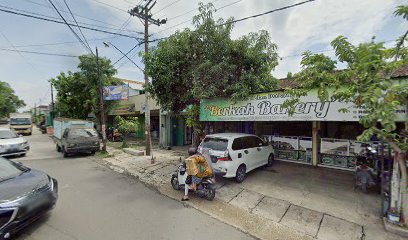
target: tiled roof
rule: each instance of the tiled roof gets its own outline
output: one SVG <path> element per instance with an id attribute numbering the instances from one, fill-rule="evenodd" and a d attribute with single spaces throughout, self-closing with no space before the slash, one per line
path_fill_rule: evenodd
<path id="1" fill-rule="evenodd" d="M 407 77 L 408 75 L 408 64 L 405 64 L 392 75 L 393 78 Z"/>

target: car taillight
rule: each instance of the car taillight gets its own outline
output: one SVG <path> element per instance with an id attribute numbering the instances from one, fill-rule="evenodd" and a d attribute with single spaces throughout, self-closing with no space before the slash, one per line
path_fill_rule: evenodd
<path id="1" fill-rule="evenodd" d="M 224 153 L 224 156 L 222 157 L 217 157 L 217 160 L 220 161 L 232 161 L 231 157 L 228 150 L 227 149 Z"/>

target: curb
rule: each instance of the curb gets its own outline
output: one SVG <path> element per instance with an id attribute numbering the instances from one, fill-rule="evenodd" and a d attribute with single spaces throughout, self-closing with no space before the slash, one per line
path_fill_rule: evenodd
<path id="1" fill-rule="evenodd" d="M 276 240 L 290 239 L 303 240 L 310 240 L 315 238 L 309 236 L 295 230 L 296 229 L 291 229 L 278 223 L 275 223 L 263 218 L 260 216 L 245 212 L 245 210 L 236 207 L 217 199 L 201 206 L 200 206 L 193 202 L 200 200 L 192 200 L 185 202 L 180 201 L 181 197 L 177 197 L 182 193 L 180 191 L 170 192 L 166 192 L 170 187 L 163 184 L 158 185 L 151 182 L 147 182 L 144 177 L 133 173 L 102 158 L 94 157 L 93 160 L 100 164 L 101 164 L 116 172 L 127 176 L 139 181 L 141 183 L 150 189 L 162 195 L 181 203 L 184 207 L 193 208 L 219 221 L 231 226 L 244 233 L 256 239 L 262 240 L 263 239 L 267 240 L 271 239 Z M 242 220 L 234 220 L 234 218 L 223 216 L 224 212 L 221 210 L 221 213 L 217 214 L 216 209 L 209 206 L 218 204 L 217 208 L 222 209 L 233 209 L 234 214 L 248 217 L 248 219 Z M 261 227 L 254 229 L 253 224 L 252 225 L 253 232 L 250 228 L 251 222 L 259 223 L 271 228 L 276 231 L 265 232 L 266 229 Z M 283 237 L 277 238 L 273 233 L 283 235 Z"/>

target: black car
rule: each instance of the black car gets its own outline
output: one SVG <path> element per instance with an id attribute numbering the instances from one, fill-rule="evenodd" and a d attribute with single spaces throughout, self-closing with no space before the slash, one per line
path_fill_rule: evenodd
<path id="1" fill-rule="evenodd" d="M 19 163 L 0 157 L 0 240 L 7 239 L 37 219 L 50 210 L 55 206 L 58 196 L 58 185 L 57 180 L 40 171 L 28 168 Z"/>

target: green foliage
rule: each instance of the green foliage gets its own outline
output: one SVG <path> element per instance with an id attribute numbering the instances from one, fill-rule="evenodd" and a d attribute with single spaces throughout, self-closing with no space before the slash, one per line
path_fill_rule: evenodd
<path id="1" fill-rule="evenodd" d="M 14 91 L 10 86 L 8 83 L 0 81 L 0 118 L 3 118 L 8 117 L 10 113 L 16 112 L 18 108 L 22 107 L 26 106 L 25 105 L 24 101 L 20 99 L 16 96 Z"/>
<path id="2" fill-rule="evenodd" d="M 116 124 L 117 122 L 118 128 L 117 126 L 118 131 L 124 135 L 127 135 L 128 133 L 135 132 L 139 126 L 138 118 L 136 117 L 132 117 L 124 118 L 120 116 L 116 116 L 115 119 Z"/>
<path id="3" fill-rule="evenodd" d="M 79 71 L 73 72 L 68 71 L 67 73 L 61 72 L 61 74 L 50 80 L 53 84 L 57 91 L 56 112 L 59 112 L 59 116 L 84 119 L 87 119 L 88 114 L 93 112 L 99 119 L 100 115 L 100 105 L 98 83 L 98 71 L 96 59 L 93 55 L 83 55 L 79 57 L 80 62 L 78 66 Z M 105 86 L 121 84 L 121 81 L 113 77 L 117 72 L 111 63 L 111 61 L 105 58 L 99 58 L 100 76 Z M 114 104 L 114 101 L 105 101 L 104 104 L 105 110 L 105 114 L 111 110 Z"/>
<path id="4" fill-rule="evenodd" d="M 130 146 L 127 144 L 126 137 L 129 133 L 134 132 L 136 132 L 137 128 L 139 128 L 139 122 L 137 117 L 132 117 L 124 118 L 120 116 L 116 116 L 115 118 L 115 122 L 116 122 L 118 126 L 117 128 L 120 133 L 122 133 L 123 137 L 123 140 L 121 148 L 126 148 Z"/>
<path id="5" fill-rule="evenodd" d="M 271 90 L 277 86 L 276 80 L 269 74 L 277 64 L 276 45 L 272 43 L 269 35 L 265 30 L 257 33 L 251 33 L 236 40 L 231 40 L 231 33 L 233 26 L 230 19 L 226 21 L 222 19 L 215 21 L 212 16 L 214 9 L 212 4 L 205 5 L 199 4 L 200 14 L 194 17 L 193 22 L 195 27 L 194 31 L 187 29 L 177 32 L 159 43 L 157 47 L 152 48 L 150 53 L 146 60 L 148 73 L 152 78 L 152 84 L 147 88 L 153 97 L 157 99 L 162 108 L 177 113 L 192 105 L 199 105 L 201 98 L 230 97 L 235 100 L 242 99 L 255 92 L 262 92 Z"/>
<path id="6" fill-rule="evenodd" d="M 336 61 L 332 60 L 328 57 L 321 54 L 312 54 L 309 52 L 303 53 L 302 66 L 302 71 L 294 76 L 300 84 L 300 89 L 291 89 L 287 91 L 293 96 L 286 104 L 291 107 L 298 101 L 301 96 L 306 96 L 307 92 L 312 89 L 318 89 L 318 95 L 321 101 L 325 101 L 329 100 L 354 102 L 357 106 L 361 107 L 369 113 L 360 119 L 360 123 L 367 129 L 359 138 L 360 141 L 368 141 L 373 134 L 387 141 L 392 141 L 398 144 L 401 149 L 407 149 L 407 145 L 404 142 L 406 137 L 395 135 L 396 125 L 396 110 L 406 105 L 406 101 L 408 97 L 408 80 L 398 84 L 390 77 L 403 63 L 407 63 L 405 59 L 399 59 L 399 61 L 390 61 L 393 57 L 382 43 L 377 43 L 373 42 L 360 44 L 356 46 L 352 45 L 345 37 L 340 36 L 331 42 L 339 62 L 347 64 L 347 69 L 340 71 L 336 71 Z M 341 109 L 341 111 L 347 111 L 347 109 Z"/>

